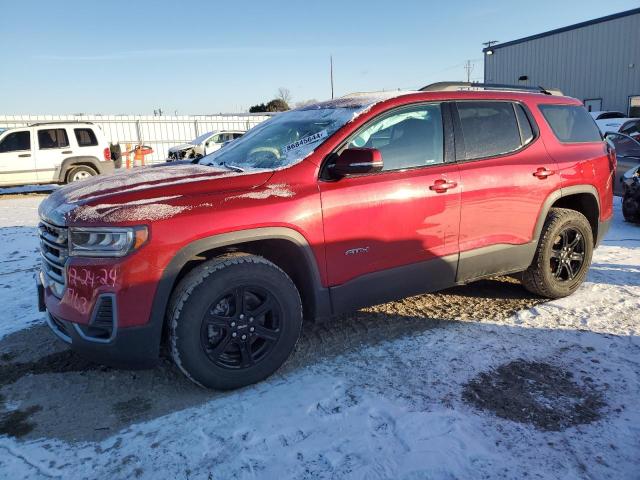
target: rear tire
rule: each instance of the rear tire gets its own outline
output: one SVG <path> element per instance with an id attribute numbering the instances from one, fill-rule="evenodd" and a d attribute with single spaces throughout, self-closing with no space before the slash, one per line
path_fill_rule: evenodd
<path id="1" fill-rule="evenodd" d="M 82 165 L 80 166 L 74 167 L 70 169 L 67 175 L 67 179 L 66 183 L 72 183 L 83 180 L 89 178 L 98 174 L 93 168 L 86 166 Z"/>
<path id="2" fill-rule="evenodd" d="M 559 208 L 552 208 L 545 222 L 533 261 L 529 268 L 523 272 L 521 281 L 527 290 L 540 296 L 553 299 L 568 296 L 577 290 L 586 277 L 592 258 L 594 242 L 591 227 L 585 216 L 574 210 Z"/>
<path id="3" fill-rule="evenodd" d="M 192 270 L 180 283 L 172 296 L 167 316 L 171 354 L 176 364 L 190 380 L 204 387 L 223 390 L 234 389 L 261 381 L 276 371 L 290 355 L 301 333 L 302 321 L 302 305 L 298 290 L 286 273 L 274 264 L 259 256 L 246 254 L 229 254 L 206 262 Z"/>
<path id="4" fill-rule="evenodd" d="M 625 221 L 632 223 L 640 223 L 640 194 L 636 191 L 635 197 L 630 191 L 626 191 L 623 197 L 622 204 L 622 211 Z"/>

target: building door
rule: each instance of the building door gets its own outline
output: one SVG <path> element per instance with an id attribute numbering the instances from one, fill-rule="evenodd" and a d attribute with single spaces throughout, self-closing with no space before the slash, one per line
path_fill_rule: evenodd
<path id="1" fill-rule="evenodd" d="M 584 101 L 584 105 L 590 113 L 591 112 L 602 111 L 602 99 L 598 98 L 599 99 L 585 99 Z"/>
<path id="2" fill-rule="evenodd" d="M 640 117 L 640 95 L 629 96 L 629 109 L 628 116 L 631 118 L 635 118 Z"/>

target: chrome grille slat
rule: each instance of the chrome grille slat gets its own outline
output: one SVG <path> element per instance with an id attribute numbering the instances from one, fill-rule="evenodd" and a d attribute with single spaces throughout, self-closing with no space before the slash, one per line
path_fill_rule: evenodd
<path id="1" fill-rule="evenodd" d="M 42 267 L 46 279 L 52 286 L 51 290 L 57 296 L 61 297 L 64 290 L 66 281 L 65 276 L 65 267 L 68 257 L 68 244 L 67 240 L 68 236 L 66 228 L 57 226 L 42 221 L 39 225 L 40 249 L 41 256 L 43 260 Z"/>

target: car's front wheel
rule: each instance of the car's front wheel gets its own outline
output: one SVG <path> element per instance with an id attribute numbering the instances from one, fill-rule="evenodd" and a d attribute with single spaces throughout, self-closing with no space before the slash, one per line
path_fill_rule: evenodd
<path id="1" fill-rule="evenodd" d="M 533 261 L 529 268 L 521 275 L 522 283 L 528 290 L 538 295 L 549 298 L 560 298 L 572 294 L 583 282 L 587 274 L 591 261 L 594 243 L 592 229 L 586 217 L 582 214 L 574 210 L 559 208 L 552 208 L 545 222 Z"/>
<path id="2" fill-rule="evenodd" d="M 175 363 L 190 379 L 201 386 L 217 389 L 233 389 L 261 381 L 276 371 L 290 355 L 300 335 L 302 323 L 302 306 L 298 291 L 288 275 L 274 264 L 259 256 L 247 254 L 229 254 L 206 262 L 192 270 L 180 283 L 172 297 L 168 313 L 170 349 Z"/>

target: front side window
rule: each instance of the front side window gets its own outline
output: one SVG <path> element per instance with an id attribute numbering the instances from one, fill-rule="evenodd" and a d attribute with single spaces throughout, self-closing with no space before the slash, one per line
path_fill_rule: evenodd
<path id="1" fill-rule="evenodd" d="M 40 149 L 52 149 L 68 147 L 69 145 L 67 134 L 65 129 L 45 129 L 43 130 L 38 130 L 38 143 Z"/>
<path id="2" fill-rule="evenodd" d="M 506 154 L 519 149 L 523 143 L 514 107 L 511 102 L 470 101 L 468 102 L 457 102 L 456 106 L 461 124 L 465 148 L 465 160 L 469 160 Z M 525 125 L 524 135 L 528 135 Z"/>
<path id="3" fill-rule="evenodd" d="M 540 105 L 540 109 L 544 117 L 549 124 L 556 137 L 560 142 L 570 143 L 600 142 L 602 139 L 600 131 L 595 122 L 583 106 L 571 105 Z"/>
<path id="4" fill-rule="evenodd" d="M 74 130 L 75 136 L 79 146 L 82 147 L 97 146 L 98 142 L 95 134 L 92 129 L 86 128 L 79 128 Z"/>
<path id="5" fill-rule="evenodd" d="M 375 148 L 381 152 L 385 171 L 424 166 L 443 163 L 444 159 L 443 142 L 443 129 L 441 107 L 438 103 L 411 107 L 391 114 L 387 114 L 375 120 L 361 131 L 349 142 L 348 147 L 358 147 Z"/>
<path id="6" fill-rule="evenodd" d="M 20 131 L 18 132 L 9 133 L 0 143 L 0 153 L 4 153 L 18 151 L 28 151 L 31 149 L 30 142 L 30 131 Z"/>

